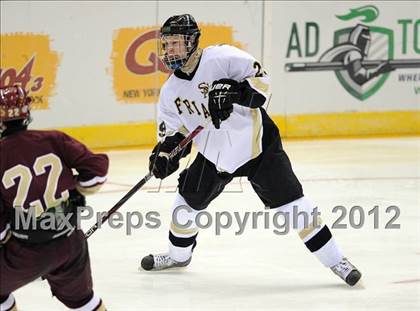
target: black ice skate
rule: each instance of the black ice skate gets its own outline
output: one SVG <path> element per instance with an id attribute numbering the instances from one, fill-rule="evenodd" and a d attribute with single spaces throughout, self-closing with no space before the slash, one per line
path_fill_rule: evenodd
<path id="1" fill-rule="evenodd" d="M 167 269 L 173 268 L 184 267 L 188 265 L 191 261 L 191 256 L 187 261 L 183 262 L 179 262 L 174 260 L 170 257 L 168 253 L 164 253 L 164 254 L 149 255 L 144 257 L 141 262 L 141 266 L 144 270 L 149 271 L 153 270 L 154 271 L 162 270 Z"/>
<path id="2" fill-rule="evenodd" d="M 332 267 L 331 268 L 332 271 L 345 281 L 348 285 L 353 286 L 359 281 L 362 275 L 360 271 L 345 258 L 343 258 L 338 264 Z"/>

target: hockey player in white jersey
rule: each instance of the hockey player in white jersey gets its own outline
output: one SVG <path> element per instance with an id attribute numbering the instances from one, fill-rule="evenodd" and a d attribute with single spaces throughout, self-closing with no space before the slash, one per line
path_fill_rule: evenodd
<path id="1" fill-rule="evenodd" d="M 283 149 L 278 129 L 263 107 L 269 96 L 269 79 L 259 62 L 246 52 L 229 45 L 212 46 L 202 49 L 198 47 L 200 31 L 193 17 L 189 13 L 170 17 L 161 28 L 162 59 L 166 66 L 175 71 L 162 86 L 158 107 L 159 142 L 152 151 L 149 166 L 155 177 L 163 179 L 178 170 L 180 158 L 190 152 L 191 146 L 185 149 L 183 154 L 175 158 L 169 159 L 168 155 L 186 135 L 200 125 L 207 129 L 193 139 L 198 153 L 192 164 L 179 174 L 179 185 L 172 211 L 183 205 L 191 208 L 192 212 L 177 213 L 177 221 L 171 223 L 169 234 L 169 252 L 147 256 L 142 259 L 141 265 L 144 270 L 158 270 L 186 266 L 190 263 L 198 232 L 198 228 L 194 221 L 197 214 L 208 206 L 234 177 L 246 176 L 262 202 L 271 209 L 288 213 L 292 222 L 293 208 L 310 215 L 315 207 L 303 194 L 302 186 L 293 171 L 288 157 Z M 361 277 L 361 273 L 344 257 L 326 225 L 305 224 L 302 217 L 298 217 L 296 229 L 307 248 L 324 264 L 351 286 L 357 283 Z M 190 220 L 190 225 L 180 227 L 176 224 L 186 224 Z"/>

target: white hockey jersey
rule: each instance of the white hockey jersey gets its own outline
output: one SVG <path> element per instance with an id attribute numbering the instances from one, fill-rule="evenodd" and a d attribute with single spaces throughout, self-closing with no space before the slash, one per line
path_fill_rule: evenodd
<path id="1" fill-rule="evenodd" d="M 240 82 L 246 79 L 252 87 L 268 100 L 269 80 L 261 66 L 251 55 L 235 47 L 227 45 L 206 47 L 203 51 L 200 62 L 191 80 L 182 79 L 172 74 L 161 89 L 157 115 L 159 128 L 158 139 L 162 140 L 167 136 L 173 135 L 176 131 L 186 135 L 200 125 L 206 128 L 194 138 L 194 144 L 200 153 L 215 165 L 218 170 L 232 173 L 239 167 L 260 154 L 262 150 L 262 121 L 260 109 L 253 109 L 235 104 L 233 111 L 228 119 L 221 122 L 220 129 L 216 129 L 211 122 L 208 106 L 208 93 L 213 81 L 225 78 L 233 79 Z"/>

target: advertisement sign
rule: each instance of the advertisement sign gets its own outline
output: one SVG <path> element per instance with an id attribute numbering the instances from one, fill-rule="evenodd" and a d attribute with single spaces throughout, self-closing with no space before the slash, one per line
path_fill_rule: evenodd
<path id="1" fill-rule="evenodd" d="M 53 93 L 56 83 L 56 74 L 59 62 L 59 57 L 58 53 L 52 50 L 50 46 L 51 39 L 48 35 L 27 33 L 9 33 L 0 35 L 1 44 L 0 51 L 1 55 L 0 72 L 0 87 L 18 84 L 31 94 L 33 98 L 32 109 L 48 109 L 49 98 Z"/>

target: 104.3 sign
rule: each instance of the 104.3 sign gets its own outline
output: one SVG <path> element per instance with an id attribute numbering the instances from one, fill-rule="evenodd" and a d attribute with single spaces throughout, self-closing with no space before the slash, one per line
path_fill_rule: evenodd
<path id="1" fill-rule="evenodd" d="M 2 44 L 1 55 L 0 82 L 0 87 L 15 85 L 21 85 L 33 98 L 33 109 L 48 109 L 48 100 L 54 90 L 56 81 L 56 73 L 59 61 L 59 54 L 50 49 L 50 39 L 48 35 L 41 35 L 28 33 L 24 34 L 19 33 L 13 34 L 1 34 L 1 40 Z"/>

